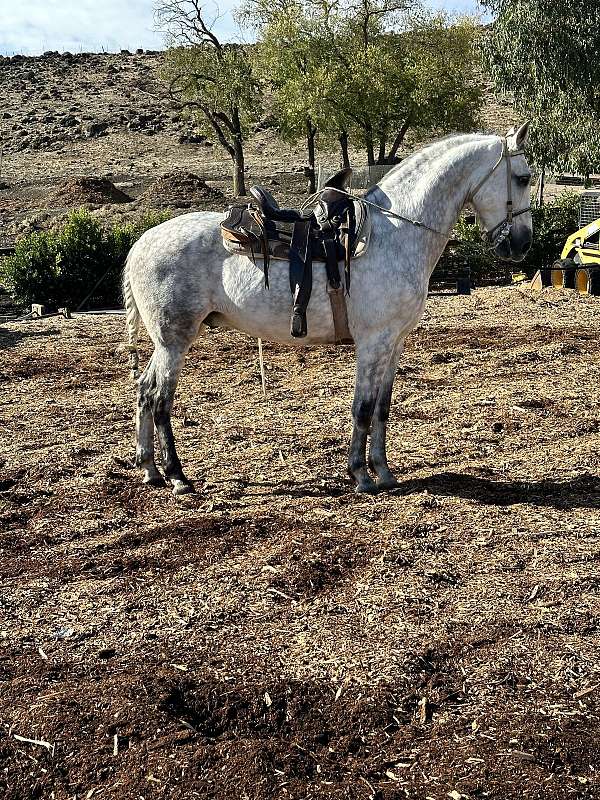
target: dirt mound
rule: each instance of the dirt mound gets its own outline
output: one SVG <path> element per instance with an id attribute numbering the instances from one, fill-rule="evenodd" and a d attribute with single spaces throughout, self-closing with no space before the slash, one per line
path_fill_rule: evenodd
<path id="1" fill-rule="evenodd" d="M 193 173 L 173 172 L 164 175 L 152 184 L 140 197 L 140 201 L 145 204 L 157 207 L 188 208 L 195 206 L 204 207 L 208 205 L 212 206 L 224 200 L 224 195 L 219 191 L 209 186 L 197 175 Z"/>
<path id="2" fill-rule="evenodd" d="M 105 178 L 83 177 L 68 178 L 48 197 L 48 205 L 76 206 L 84 204 L 106 204 L 131 202 L 131 198 L 115 186 L 112 182 Z"/>

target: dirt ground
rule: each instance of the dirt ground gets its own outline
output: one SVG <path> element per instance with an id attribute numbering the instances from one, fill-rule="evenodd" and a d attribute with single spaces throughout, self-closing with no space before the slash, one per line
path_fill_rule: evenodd
<path id="1" fill-rule="evenodd" d="M 476 290 L 471 297 L 432 297 L 425 319 L 411 337 L 397 379 L 389 436 L 391 459 L 402 484 L 397 491 L 373 497 L 356 496 L 344 472 L 354 360 L 351 348 L 295 350 L 266 344 L 268 399 L 261 396 L 256 343 L 239 334 L 211 331 L 193 347 L 179 389 L 175 423 L 179 450 L 198 493 L 177 500 L 167 489 L 144 488 L 133 465 L 133 392 L 122 352 L 123 317 L 77 316 L 1 326 L 0 461 L 0 794 L 8 800 L 43 799 L 210 798 L 221 800 L 288 798 L 355 798 L 359 800 L 494 798 L 600 798 L 599 712 L 600 516 L 599 300 L 548 290 L 534 298 L 514 287 Z"/>

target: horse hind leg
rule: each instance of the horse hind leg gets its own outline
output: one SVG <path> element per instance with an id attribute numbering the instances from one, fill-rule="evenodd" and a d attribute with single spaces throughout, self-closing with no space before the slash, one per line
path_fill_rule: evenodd
<path id="1" fill-rule="evenodd" d="M 164 486 L 164 480 L 157 468 L 154 457 L 154 436 L 153 399 L 156 393 L 156 376 L 152 357 L 138 381 L 136 417 L 136 465 L 144 471 L 143 483 L 151 485 Z"/>
<path id="2" fill-rule="evenodd" d="M 151 405 L 153 421 L 157 432 L 165 478 L 173 484 L 173 493 L 178 495 L 194 491 L 183 472 L 182 466 L 176 451 L 174 436 L 171 423 L 171 414 L 175 392 L 185 357 L 188 348 L 179 348 L 172 346 L 157 345 L 152 359 L 154 370 L 154 390 L 151 394 Z"/>

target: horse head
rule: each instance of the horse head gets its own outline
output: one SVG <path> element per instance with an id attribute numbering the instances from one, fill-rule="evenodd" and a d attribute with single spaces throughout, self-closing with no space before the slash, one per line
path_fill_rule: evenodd
<path id="1" fill-rule="evenodd" d="M 529 123 L 525 123 L 516 130 L 512 129 L 499 142 L 501 150 L 492 166 L 487 168 L 480 179 L 470 192 L 470 200 L 482 222 L 487 240 L 500 259 L 518 262 L 523 260 L 531 246 L 533 233 L 530 209 L 531 171 L 525 158 L 524 149 L 528 135 Z"/>

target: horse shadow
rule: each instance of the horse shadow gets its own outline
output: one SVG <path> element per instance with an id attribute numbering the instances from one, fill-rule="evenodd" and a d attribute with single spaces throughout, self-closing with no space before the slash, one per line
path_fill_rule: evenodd
<path id="1" fill-rule="evenodd" d="M 504 507 L 520 504 L 550 507 L 561 510 L 581 508 L 600 509 L 600 477 L 587 473 L 565 480 L 544 479 L 535 481 L 517 480 L 497 480 L 469 474 L 447 471 L 423 477 L 401 480 L 396 488 L 385 492 L 389 496 L 402 496 L 426 492 L 433 496 L 459 497 L 484 505 Z M 331 479 L 319 485 L 312 481 L 273 483 L 260 482 L 261 487 L 270 487 L 272 494 L 298 498 L 305 497 L 338 497 L 350 494 L 352 490 L 351 484 L 343 485 Z"/>

